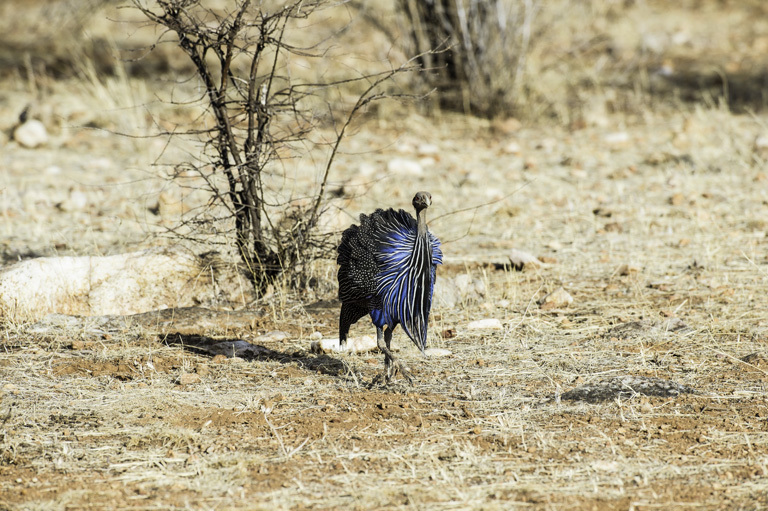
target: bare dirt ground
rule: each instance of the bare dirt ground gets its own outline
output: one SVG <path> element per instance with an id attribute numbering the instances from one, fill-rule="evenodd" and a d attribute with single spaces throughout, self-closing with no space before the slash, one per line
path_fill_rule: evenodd
<path id="1" fill-rule="evenodd" d="M 616 96 L 600 91 L 576 124 L 491 122 L 451 115 L 429 118 L 413 112 L 373 119 L 346 142 L 333 185 L 344 190 L 338 202 L 340 224 L 376 207 L 408 207 L 414 191 L 425 189 L 433 194 L 430 229 L 442 239 L 445 263 L 438 271 L 439 281 L 466 274 L 477 280 L 477 292 L 461 295 L 456 303 L 435 305 L 429 345 L 452 350 L 449 357 L 424 359 L 400 331 L 393 342 L 416 376 L 415 384 L 371 385 L 383 366 L 381 354 L 315 354 L 309 348 L 312 333 L 335 337 L 338 311 L 331 260 L 319 266 L 324 286 L 303 294 L 278 289 L 261 302 L 245 304 L 251 319 L 184 331 L 182 338 L 149 325 L 118 328 L 35 331 L 4 317 L 0 358 L 0 509 L 768 509 L 768 187 L 768 118 L 763 111 L 736 113 L 723 106 L 679 102 L 655 108 L 614 111 Z M 64 122 L 44 148 L 26 149 L 7 139 L 0 145 L 0 244 L 4 263 L 41 255 L 115 253 L 172 242 L 156 236 L 183 211 L 180 194 L 150 166 L 164 142 L 129 139 L 100 129 L 73 129 L 94 116 L 93 89 L 70 82 L 49 84 L 47 103 Z M 563 398 L 569 390 L 623 376 L 662 378 L 696 390 L 667 398 L 630 392 L 595 404 Z M 3 128 L 9 129 L 32 94 L 25 77 L 8 78 L 0 106 Z M 245 340 L 263 348 L 250 357 L 211 356 L 183 346 L 192 337 L 205 341 Z M 735 24 L 754 13 L 723 3 L 689 14 Z M 519 272 L 504 264 L 511 249 L 527 250 L 545 263 Z M 540 307 L 537 300 L 561 286 L 574 298 L 569 306 Z M 470 321 L 498 318 L 502 329 L 470 329 Z M 97 114 L 126 122 L 119 104 Z M 372 334 L 372 326 L 361 320 L 352 335 Z M 419 163 L 422 174 L 396 160 Z"/>

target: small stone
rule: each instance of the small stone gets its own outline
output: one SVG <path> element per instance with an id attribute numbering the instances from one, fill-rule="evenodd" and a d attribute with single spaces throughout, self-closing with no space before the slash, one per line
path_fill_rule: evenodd
<path id="1" fill-rule="evenodd" d="M 615 132 L 606 134 L 603 138 L 604 142 L 609 145 L 622 145 L 628 143 L 630 139 L 628 132 Z"/>
<path id="2" fill-rule="evenodd" d="M 444 329 L 441 333 L 441 337 L 444 339 L 448 339 L 456 337 L 456 330 L 452 328 L 447 328 L 449 329 Z"/>
<path id="3" fill-rule="evenodd" d="M 671 291 L 673 290 L 673 286 L 671 283 L 663 281 L 656 281 L 648 284 L 648 288 L 655 289 L 665 292 Z"/>
<path id="4" fill-rule="evenodd" d="M 512 249 L 508 256 L 511 264 L 516 270 L 520 271 L 526 268 L 537 268 L 541 266 L 542 262 L 530 253 L 516 249 Z"/>
<path id="5" fill-rule="evenodd" d="M 516 141 L 512 141 L 508 143 L 503 147 L 502 152 L 506 154 L 510 154 L 519 155 L 521 152 L 521 148 L 519 144 Z"/>
<path id="6" fill-rule="evenodd" d="M 394 158 L 388 162 L 387 167 L 388 172 L 394 174 L 404 176 L 421 176 L 423 173 L 423 168 L 417 161 L 401 158 Z"/>
<path id="7" fill-rule="evenodd" d="M 72 190 L 68 198 L 58 205 L 58 207 L 61 211 L 68 212 L 82 211 L 88 206 L 88 200 L 86 195 L 84 192 L 77 190 Z"/>
<path id="8" fill-rule="evenodd" d="M 503 120 L 498 120 L 493 123 L 493 128 L 498 131 L 505 134 L 510 134 L 520 130 L 522 127 L 522 123 L 516 118 L 511 117 Z"/>
<path id="9" fill-rule="evenodd" d="M 179 378 L 179 385 L 189 385 L 201 382 L 201 375 L 194 373 L 183 373 Z"/>
<path id="10" fill-rule="evenodd" d="M 417 150 L 417 154 L 421 156 L 431 156 L 438 155 L 440 151 L 439 147 L 434 144 L 425 143 L 418 146 Z"/>
<path id="11" fill-rule="evenodd" d="M 82 350 L 86 349 L 86 345 L 85 341 L 79 340 L 74 340 L 71 345 L 71 349 L 74 350 Z"/>
<path id="12" fill-rule="evenodd" d="M 573 302 L 573 298 L 563 287 L 559 287 L 539 300 L 539 304 L 542 310 L 547 310 L 566 307 Z"/>
<path id="13" fill-rule="evenodd" d="M 2 390 L 7 393 L 14 394 L 14 395 L 19 393 L 19 389 L 17 385 L 10 383 L 6 383 L 8 384 L 3 385 Z"/>
<path id="14" fill-rule="evenodd" d="M 358 353 L 371 351 L 377 349 L 377 342 L 374 337 L 366 335 L 361 337 L 347 338 L 344 348 L 340 347 L 340 342 L 338 338 L 324 338 L 320 340 L 312 341 L 310 345 L 310 350 L 314 353 L 345 352 Z"/>
<path id="15" fill-rule="evenodd" d="M 681 193 L 675 193 L 675 194 L 671 196 L 668 200 L 669 204 L 675 206 L 679 206 L 684 204 L 685 200 L 685 196 Z"/>
<path id="16" fill-rule="evenodd" d="M 547 247 L 554 251 L 557 251 L 562 249 L 562 243 L 561 243 L 557 240 L 553 240 L 547 244 Z"/>
<path id="17" fill-rule="evenodd" d="M 275 330 L 276 331 L 271 331 L 264 334 L 258 336 L 253 339 L 253 342 L 276 341 L 286 340 L 290 336 L 286 332 Z"/>
<path id="18" fill-rule="evenodd" d="M 322 332 L 314 331 L 309 337 L 310 340 L 319 340 L 323 338 Z"/>
<path id="19" fill-rule="evenodd" d="M 493 318 L 489 318 L 487 319 L 483 319 L 470 322 L 467 326 L 468 330 L 473 330 L 488 329 L 499 330 L 503 329 L 503 325 L 499 319 Z"/>
<path id="20" fill-rule="evenodd" d="M 225 362 L 227 359 L 226 355 L 220 354 L 218 354 L 213 357 L 212 362 L 216 364 L 220 364 Z"/>
<path id="21" fill-rule="evenodd" d="M 95 158 L 91 160 L 86 163 L 86 168 L 90 170 L 103 171 L 110 170 L 113 166 L 113 162 L 108 158 L 103 157 L 101 158 Z"/>
<path id="22" fill-rule="evenodd" d="M 14 130 L 13 137 L 21 146 L 28 148 L 35 148 L 47 143 L 49 139 L 47 131 L 44 124 L 38 120 L 32 119 L 20 125 Z"/>
<path id="23" fill-rule="evenodd" d="M 638 265 L 629 263 L 631 264 L 622 264 L 617 270 L 618 275 L 627 276 L 641 271 Z"/>
<path id="24" fill-rule="evenodd" d="M 377 170 L 376 166 L 369 162 L 364 162 L 359 165 L 358 172 L 361 176 L 367 177 L 372 176 L 376 174 Z"/>
<path id="25" fill-rule="evenodd" d="M 430 358 L 438 358 L 447 357 L 452 355 L 452 351 L 447 349 L 439 348 L 427 348 L 424 352 L 425 355 Z"/>

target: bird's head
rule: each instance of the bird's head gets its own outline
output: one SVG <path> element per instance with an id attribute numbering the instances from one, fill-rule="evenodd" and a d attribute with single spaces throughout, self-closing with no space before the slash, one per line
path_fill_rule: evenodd
<path id="1" fill-rule="evenodd" d="M 416 209 L 417 213 L 424 209 L 428 208 L 432 202 L 432 198 L 430 193 L 425 191 L 417 192 L 413 199 L 412 204 L 415 209 Z"/>

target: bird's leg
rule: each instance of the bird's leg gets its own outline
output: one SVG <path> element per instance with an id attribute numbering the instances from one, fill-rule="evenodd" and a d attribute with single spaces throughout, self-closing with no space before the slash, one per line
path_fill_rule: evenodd
<path id="1" fill-rule="evenodd" d="M 386 345 L 385 358 L 386 380 L 389 383 L 398 372 L 402 374 L 412 385 L 413 383 L 413 377 L 408 367 L 400 361 L 395 359 L 391 352 L 391 342 L 393 331 L 391 328 L 387 328 L 384 332 L 384 341 Z M 379 347 L 381 350 L 381 346 L 379 343 Z"/>
<path id="2" fill-rule="evenodd" d="M 404 364 L 395 358 L 391 351 L 391 342 L 393 330 L 387 326 L 383 329 L 377 327 L 377 345 L 379 349 L 385 356 L 384 362 L 385 364 L 385 371 L 383 375 L 384 383 L 389 384 L 398 372 L 404 376 L 412 385 L 413 377 L 408 367 Z M 377 376 L 373 381 L 380 382 L 380 377 Z"/>
<path id="3" fill-rule="evenodd" d="M 377 327 L 377 345 L 379 349 L 385 356 L 385 373 L 374 378 L 374 383 L 388 383 L 390 378 L 392 359 L 391 351 L 388 348 L 388 346 L 385 342 L 384 338 L 385 334 L 382 328 Z"/>
<path id="4" fill-rule="evenodd" d="M 385 373 L 387 376 L 387 381 L 393 359 L 388 343 L 385 343 L 385 339 L 386 333 L 382 328 L 377 327 L 377 345 L 380 350 L 385 356 Z"/>

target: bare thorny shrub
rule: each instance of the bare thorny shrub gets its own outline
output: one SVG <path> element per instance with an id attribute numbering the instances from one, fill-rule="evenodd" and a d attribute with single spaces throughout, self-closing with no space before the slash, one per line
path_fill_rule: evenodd
<path id="1" fill-rule="evenodd" d="M 533 21 L 540 8 L 539 0 L 398 0 L 400 8 L 406 17 L 411 46 L 420 54 L 419 61 L 425 69 L 432 69 L 433 73 L 422 75 L 437 90 L 442 106 L 485 117 L 513 114 L 524 100 L 526 57 L 536 36 Z"/>
<path id="2" fill-rule="evenodd" d="M 220 226 L 226 225 L 225 238 L 232 241 L 257 290 L 261 291 L 286 271 L 300 279 L 313 259 L 331 255 L 331 240 L 317 229 L 320 217 L 327 205 L 326 189 L 336 154 L 350 124 L 371 102 L 395 95 L 385 90 L 397 74 L 417 68 L 411 60 L 372 75 L 360 72 L 353 76 L 322 83 L 301 80 L 292 74 L 289 65 L 292 57 L 315 61 L 320 66 L 329 64 L 321 42 L 303 47 L 288 41 L 297 21 L 305 21 L 331 4 L 324 1 L 295 0 L 269 10 L 263 3 L 239 0 L 220 9 L 211 7 L 200 0 L 134 0 L 134 5 L 152 22 L 166 29 L 157 44 L 169 40 L 180 47 L 190 60 L 204 91 L 205 118 L 196 123 L 203 127 L 173 134 L 197 137 L 206 147 L 201 161 L 189 161 L 176 166 L 178 179 L 191 175 L 200 177 L 212 199 L 207 206 L 184 220 L 177 233 L 222 234 Z M 324 119 L 330 119 L 333 135 L 323 141 L 326 150 L 314 190 L 298 200 L 287 200 L 280 193 L 280 175 L 288 158 L 320 128 L 319 107 L 326 109 Z M 330 104 L 331 91 L 340 96 L 357 88 L 356 102 Z"/>

